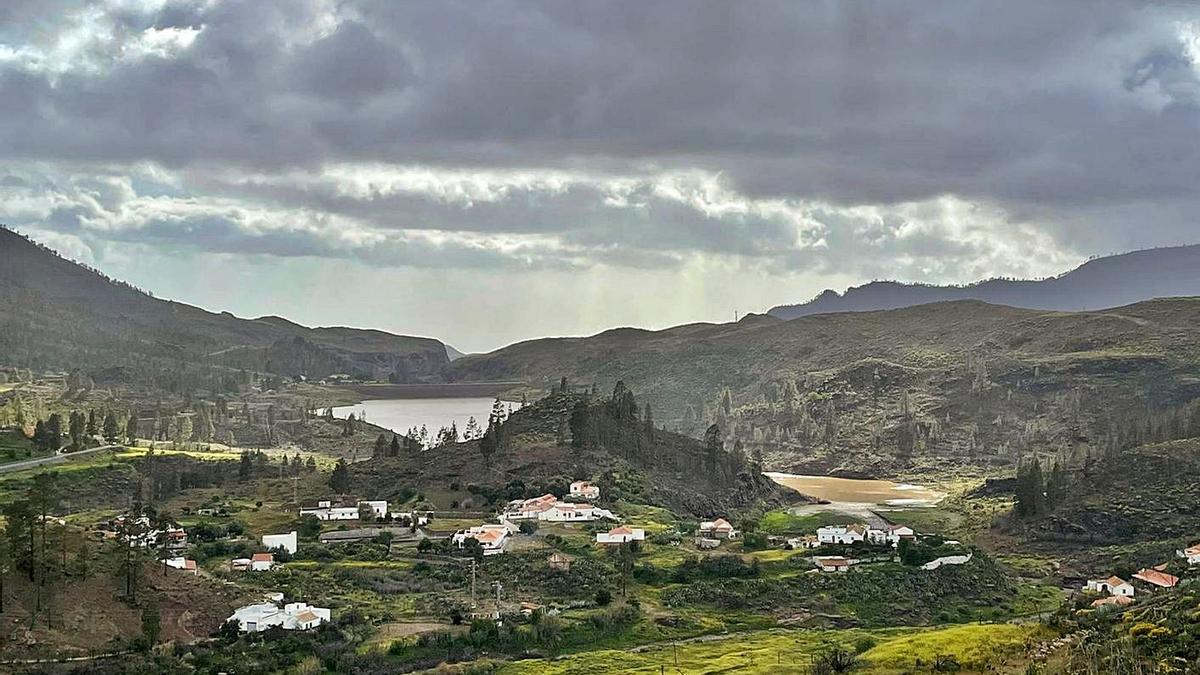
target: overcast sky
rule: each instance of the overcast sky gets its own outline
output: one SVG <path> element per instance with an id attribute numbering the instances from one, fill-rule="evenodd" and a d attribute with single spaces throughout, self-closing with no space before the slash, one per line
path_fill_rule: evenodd
<path id="1" fill-rule="evenodd" d="M 529 337 L 591 333 L 617 325 L 659 327 L 696 320 L 723 320 L 877 278 L 938 282 L 1058 274 L 1092 255 L 1200 240 L 1200 10 L 1194 4 L 1027 0 L 930 2 L 532 2 L 349 0 L 4 0 L 0 5 L 0 220 L 75 257 L 163 296 L 248 316 L 279 314 L 312 325 L 357 325 L 438 337 L 463 350 L 484 350 Z"/>

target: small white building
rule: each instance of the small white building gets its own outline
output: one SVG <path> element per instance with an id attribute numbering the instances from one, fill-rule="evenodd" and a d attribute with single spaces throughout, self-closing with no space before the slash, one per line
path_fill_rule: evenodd
<path id="1" fill-rule="evenodd" d="M 286 550 L 290 554 L 296 554 L 298 547 L 297 531 L 292 531 L 285 534 L 264 535 L 262 538 L 262 545 L 269 550 L 279 548 Z"/>
<path id="2" fill-rule="evenodd" d="M 786 539 L 785 543 L 787 547 L 794 550 L 801 549 L 814 549 L 819 548 L 821 544 L 817 537 L 813 535 L 806 535 L 799 537 L 793 537 Z"/>
<path id="3" fill-rule="evenodd" d="M 164 563 L 169 567 L 188 572 L 194 575 L 198 574 L 197 564 L 195 560 L 188 559 L 181 557 L 175 557 L 164 560 Z"/>
<path id="4" fill-rule="evenodd" d="M 1128 597 L 1132 597 L 1136 594 L 1134 587 L 1131 583 L 1116 576 L 1111 576 L 1105 579 L 1096 579 L 1088 580 L 1083 590 L 1092 591 L 1103 594 L 1107 594 Z"/>
<path id="5" fill-rule="evenodd" d="M 944 565 L 961 565 L 969 562 L 972 558 L 972 554 L 968 554 L 944 556 L 926 563 L 921 566 L 921 570 L 935 570 Z"/>
<path id="6" fill-rule="evenodd" d="M 636 541 L 644 541 L 645 537 L 645 531 L 641 528 L 634 528 L 622 525 L 614 528 L 606 533 L 596 533 L 596 543 L 601 544 L 621 544 Z"/>
<path id="7" fill-rule="evenodd" d="M 333 506 L 331 500 L 318 501 L 317 507 L 304 507 L 299 510 L 301 516 L 311 515 L 323 521 L 356 520 L 360 519 L 360 506 L 369 506 L 376 518 L 384 518 L 388 512 L 388 503 L 383 500 L 361 500 L 353 506 Z"/>
<path id="8" fill-rule="evenodd" d="M 871 528 L 866 531 L 866 538 L 870 543 L 879 545 L 890 544 L 895 547 L 902 539 L 915 537 L 915 532 L 912 528 L 901 525 L 890 525 L 882 529 L 876 528 Z"/>
<path id="9" fill-rule="evenodd" d="M 569 496 L 574 497 L 593 500 L 599 499 L 601 495 L 600 488 L 587 481 L 575 481 L 570 484 L 569 492 Z"/>
<path id="10" fill-rule="evenodd" d="M 538 520 L 550 522 L 565 522 L 594 521 L 606 518 L 614 518 L 613 514 L 609 511 L 590 504 L 582 503 L 558 502 L 538 515 Z"/>
<path id="11" fill-rule="evenodd" d="M 703 537 L 721 539 L 735 539 L 738 535 L 738 531 L 727 521 L 723 518 L 718 518 L 713 521 L 704 521 L 700 523 L 698 534 Z"/>
<path id="12" fill-rule="evenodd" d="M 430 519 L 428 514 L 419 514 L 411 511 L 409 512 L 391 512 L 391 517 L 393 521 L 407 519 L 413 524 L 420 526 L 429 525 Z"/>
<path id="13" fill-rule="evenodd" d="M 477 541 L 483 550 L 484 555 L 494 555 L 503 553 L 513 526 L 501 522 L 501 524 L 484 524 L 456 532 L 452 537 L 452 543 L 458 547 L 463 548 L 467 539 L 473 539 Z"/>
<path id="14" fill-rule="evenodd" d="M 241 632 L 261 632 L 278 625 L 285 630 L 306 630 L 311 629 L 331 620 L 331 610 L 312 606 L 299 602 L 286 604 L 281 607 L 273 601 L 245 606 L 237 610 L 226 620 L 237 620 Z"/>
<path id="15" fill-rule="evenodd" d="M 275 565 L 274 557 L 272 553 L 254 553 L 250 559 L 249 571 L 270 571 Z"/>
<path id="16" fill-rule="evenodd" d="M 819 543 L 824 544 L 851 544 L 864 541 L 869 528 L 865 525 L 856 524 L 847 526 L 827 526 L 818 528 L 817 535 Z"/>
<path id="17" fill-rule="evenodd" d="M 376 518 L 385 518 L 388 514 L 388 502 L 384 500 L 365 500 L 358 502 L 358 507 L 360 508 L 365 505 L 370 507 L 373 513 Z"/>
<path id="18" fill-rule="evenodd" d="M 1176 553 L 1178 557 L 1186 560 L 1189 565 L 1193 565 L 1200 564 L 1200 544 L 1197 544 L 1184 549 L 1178 550 Z"/>

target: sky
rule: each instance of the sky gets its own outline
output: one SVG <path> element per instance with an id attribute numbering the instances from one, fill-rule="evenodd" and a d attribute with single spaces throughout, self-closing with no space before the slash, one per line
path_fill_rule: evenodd
<path id="1" fill-rule="evenodd" d="M 1042 277 L 1060 273 L 1095 255 L 1200 241 L 1200 6 L 1193 3 L 1044 0 L 925 2 L 612 1 L 174 0 L 6 0 L 0 4 L 0 221 L 154 294 L 244 316 L 281 315 L 309 325 L 351 325 L 436 337 L 464 351 L 482 351 L 538 336 L 590 334 L 614 326 L 662 327 L 693 321 L 722 321 L 875 279 L 959 283 L 997 276 Z"/>

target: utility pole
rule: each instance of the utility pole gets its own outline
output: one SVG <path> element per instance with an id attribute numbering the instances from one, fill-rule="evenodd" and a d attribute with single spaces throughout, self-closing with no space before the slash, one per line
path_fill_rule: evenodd
<path id="1" fill-rule="evenodd" d="M 494 583 L 495 591 L 496 615 L 498 619 L 501 613 L 500 608 L 500 596 L 502 588 L 502 584 L 498 581 Z"/>
<path id="2" fill-rule="evenodd" d="M 471 561 L 471 609 L 477 609 L 476 598 L 476 575 L 477 563 L 473 558 Z"/>

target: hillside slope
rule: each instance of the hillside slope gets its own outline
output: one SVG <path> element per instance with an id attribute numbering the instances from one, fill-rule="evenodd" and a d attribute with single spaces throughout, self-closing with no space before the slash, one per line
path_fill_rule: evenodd
<path id="1" fill-rule="evenodd" d="M 530 497 L 549 491 L 564 491 L 571 480 L 586 478 L 597 482 L 603 489 L 605 504 L 615 499 L 670 508 L 675 513 L 706 517 L 754 512 L 804 498 L 766 478 L 750 458 L 648 425 L 628 392 L 623 396 L 607 397 L 554 393 L 514 413 L 500 426 L 498 446 L 489 457 L 483 454 L 481 438 L 419 452 L 403 451 L 397 457 L 379 457 L 350 465 L 353 483 L 359 492 L 393 499 L 409 485 L 435 491 L 453 485 L 470 489 L 476 499 Z"/>
<path id="2" fill-rule="evenodd" d="M 573 384 L 599 383 L 602 389 L 621 378 L 652 405 L 657 419 L 682 432 L 698 437 L 710 423 L 719 423 L 729 443 L 741 440 L 747 451 L 761 451 L 769 468 L 802 472 L 835 470 L 893 474 L 965 464 L 976 467 L 1011 466 L 1025 449 L 1103 442 L 1120 411 L 1174 406 L 1200 396 L 1200 297 L 1151 301 L 1100 312 L 1044 312 L 964 301 L 877 312 L 818 315 L 787 321 L 757 315 L 732 324 L 696 324 L 659 331 L 617 329 L 587 338 L 536 340 L 455 361 L 446 369 L 452 379 L 520 379 L 548 391 L 564 376 Z"/>
<path id="3" fill-rule="evenodd" d="M 1094 259 L 1060 276 L 1044 280 L 1020 280 L 994 279 L 961 286 L 942 286 L 881 281 L 850 288 L 843 295 L 829 289 L 807 303 L 773 307 L 768 314 L 785 320 L 807 315 L 838 312 L 855 312 L 894 309 L 935 302 L 974 300 L 1022 308 L 1071 311 L 1095 310 L 1130 304 L 1155 298 L 1200 295 L 1200 244 L 1138 251 L 1125 254 Z"/>
<path id="4" fill-rule="evenodd" d="M 187 365 L 201 370 L 214 366 L 320 378 L 335 373 L 355 373 L 373 378 L 402 382 L 432 379 L 448 360 L 444 345 L 433 339 L 393 335 L 380 331 L 345 328 L 308 328 L 277 317 L 246 320 L 225 312 L 215 314 L 187 304 L 158 299 L 63 258 L 13 232 L 0 227 L 0 304 L 7 310 L 0 315 L 0 353 L 7 364 L 38 369 L 81 369 L 101 380 L 156 379 L 155 372 Z"/>

